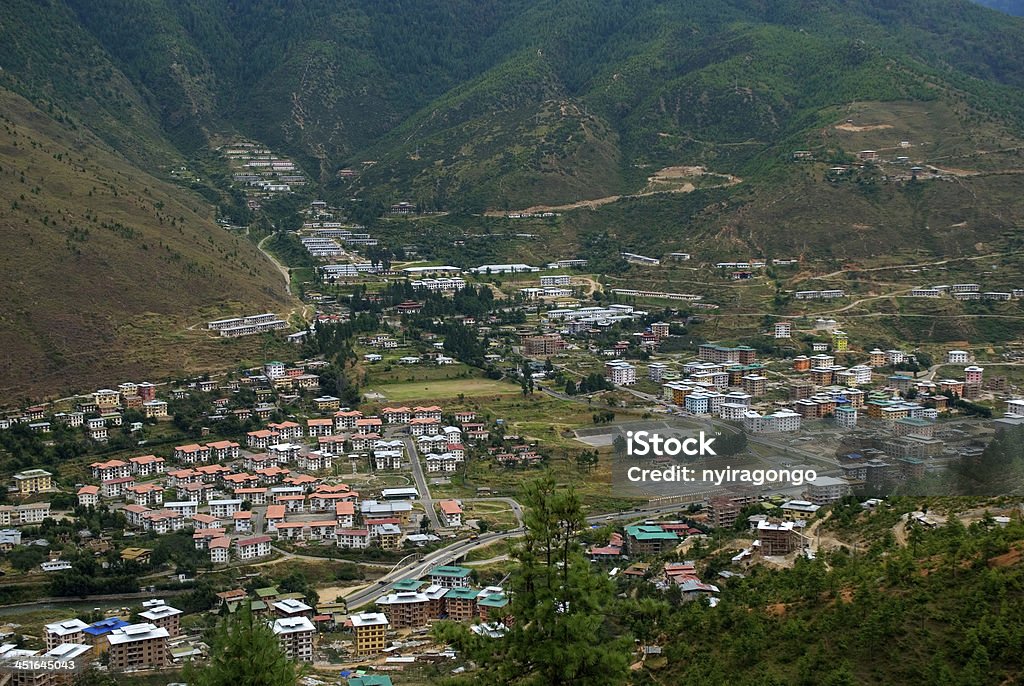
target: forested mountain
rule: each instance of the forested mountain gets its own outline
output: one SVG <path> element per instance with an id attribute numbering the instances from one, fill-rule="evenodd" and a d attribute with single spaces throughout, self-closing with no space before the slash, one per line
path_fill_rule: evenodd
<path id="1" fill-rule="evenodd" d="M 176 166 L 212 160 L 211 144 L 241 134 L 296 158 L 318 181 L 318 193 L 367 214 L 400 199 L 456 215 L 638 195 L 590 213 L 568 212 L 551 234 L 570 250 L 603 235 L 619 245 L 656 251 L 679 247 L 848 257 L 911 246 L 953 255 L 1008 235 L 1024 217 L 1018 179 L 1024 119 L 1024 22 L 965 0 L 729 0 L 699 3 L 674 0 L 423 0 L 403 3 L 368 0 L 8 0 L 0 5 L 0 89 L 10 108 L 8 125 L 38 143 L 46 138 L 122 169 L 126 193 L 146 194 Z M 860 148 L 892 149 L 907 140 L 913 164 L 948 166 L 955 183 L 904 185 L 879 172 L 830 179 L 827 169 L 851 162 Z M 216 193 L 201 198 L 180 186 L 164 188 L 169 198 L 206 216 L 192 240 L 163 231 L 154 212 L 129 207 L 118 221 L 161 234 L 169 249 L 184 254 L 188 241 L 225 240 L 209 220 Z M 267 293 L 271 302 L 283 296 L 251 246 L 241 245 L 239 264 L 220 290 Z M 17 187 L 0 221 L 4 237 L 55 229 L 27 210 Z M 49 165 L 44 190 L 76 173 L 70 165 Z M 2 160 L 20 179 L 31 144 Z M 131 311 L 150 311 L 151 293 L 137 288 Z M 80 198 L 61 210 L 96 213 L 95 201 Z M 211 303 L 193 290 L 186 312 Z M 793 164 L 794 150 L 810 151 L 811 164 Z M 21 278 L 12 278 L 9 298 L 22 299 Z M 67 311 L 76 311 L 76 291 L 67 293 Z M 93 266 L 74 267 L 91 277 Z"/>
<path id="2" fill-rule="evenodd" d="M 632 184 L 636 164 L 712 163 L 739 172 L 778 152 L 776 147 L 822 123 L 822 110 L 856 101 L 951 98 L 986 117 L 996 116 L 1017 130 L 1024 121 L 1024 56 L 1016 49 L 1024 35 L 1024 24 L 963 0 L 919 0 L 896 4 L 879 0 L 681 3 L 664 0 L 426 0 L 414 3 L 382 3 L 369 0 L 314 0 L 254 2 L 215 0 L 13 0 L 0 9 L 6 51 L 0 57 L 5 85 L 35 99 L 47 99 L 88 119 L 116 144 L 142 138 L 158 149 L 154 128 L 181 153 L 201 148 L 210 131 L 241 131 L 319 162 L 325 180 L 340 167 L 374 158 L 376 171 L 362 181 L 367 188 L 393 179 L 395 192 L 417 192 L 425 202 L 457 205 L 456 192 L 472 189 L 485 204 L 498 205 L 502 193 L 562 201 Z"/>

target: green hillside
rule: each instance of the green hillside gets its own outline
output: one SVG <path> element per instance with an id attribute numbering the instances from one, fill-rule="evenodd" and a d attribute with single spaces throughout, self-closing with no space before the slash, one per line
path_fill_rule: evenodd
<path id="1" fill-rule="evenodd" d="M 252 356 L 258 341 L 226 342 L 213 339 L 201 329 L 206 320 L 233 313 L 291 309 L 280 275 L 247 239 L 230 235 L 212 221 L 212 209 L 202 197 L 177 188 L 131 165 L 80 126 L 60 124 L 17 95 L 0 90 L 0 232 L 5 248 L 0 254 L 4 285 L 0 292 L 0 394 L 5 404 L 27 398 L 91 389 L 127 376 L 141 379 L 218 368 Z"/>
<path id="2" fill-rule="evenodd" d="M 403 4 L 362 0 L 241 3 L 218 0 L 11 0 L 0 5 L 0 85 L 10 103 L 7 124 L 38 143 L 4 153 L 6 173 L 39 177 L 37 195 L 8 184 L 4 222 L 12 264 L 33 264 L 32 238 L 55 250 L 52 221 L 63 213 L 104 218 L 110 199 L 89 190 L 120 183 L 115 223 L 131 227 L 151 251 L 140 259 L 115 249 L 103 251 L 152 275 L 153 288 L 120 289 L 110 320 L 123 326 L 126 313 L 152 312 L 182 315 L 225 299 L 250 305 L 282 299 L 270 268 L 250 245 L 225 235 L 208 220 L 228 183 L 209 148 L 234 136 L 246 136 L 294 158 L 319 181 L 316 190 L 391 241 L 424 243 L 425 252 L 453 258 L 503 257 L 535 261 L 577 253 L 608 259 L 618 248 L 653 254 L 682 249 L 706 258 L 758 255 L 856 260 L 895 252 L 958 255 L 982 248 L 1006 251 L 1024 213 L 1019 187 L 1024 133 L 1024 21 L 963 0 L 879 0 L 682 3 L 669 0 L 430 0 Z M 377 221 L 384 206 L 403 199 L 443 213 L 421 222 Z M 205 200 L 159 181 L 183 163 L 203 172 Z M 122 270 L 83 258 L 65 271 L 89 285 Z M 29 268 L 5 290 L 10 303 L 30 302 L 40 270 Z M 169 304 L 162 289 L 183 273 L 203 274 L 208 279 Z M 21 321 L 7 332 L 30 349 L 51 350 L 42 331 Z M 542 221 L 507 222 L 494 215 L 543 207 L 561 216 Z M 59 314 L 80 323 L 82 284 L 75 284 Z M 25 369 L 53 372 L 69 358 L 50 353 Z M 85 337 L 67 345 L 110 351 L 110 340 Z M 863 165 L 855 162 L 861 150 L 878 150 L 883 162 Z M 66 159 L 77 155 L 97 162 L 80 173 Z M 48 231 L 25 234 L 20 227 L 46 218 Z M 152 253 L 153 244 L 181 257 L 160 262 Z M 156 212 L 146 194 L 165 193 Z M 173 236 L 183 218 L 192 232 Z M 74 199 L 51 189 L 75 189 Z"/>

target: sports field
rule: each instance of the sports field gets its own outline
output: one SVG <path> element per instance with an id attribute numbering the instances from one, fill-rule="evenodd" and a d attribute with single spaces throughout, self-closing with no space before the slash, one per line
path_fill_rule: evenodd
<path id="1" fill-rule="evenodd" d="M 477 378 L 456 379 L 421 381 L 392 384 L 377 384 L 365 390 L 367 394 L 377 393 L 383 396 L 382 402 L 431 401 L 448 400 L 458 398 L 460 394 L 468 398 L 515 395 L 521 392 L 519 386 L 508 382 Z"/>

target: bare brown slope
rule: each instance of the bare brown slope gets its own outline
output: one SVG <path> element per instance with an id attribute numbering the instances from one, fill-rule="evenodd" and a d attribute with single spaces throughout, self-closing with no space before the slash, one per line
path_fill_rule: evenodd
<path id="1" fill-rule="evenodd" d="M 0 342 L 0 406 L 25 398 L 69 392 L 128 377 L 147 378 L 229 364 L 252 348 L 254 342 L 227 344 L 186 328 L 207 318 L 245 311 L 288 311 L 292 307 L 279 274 L 249 241 L 228 234 L 212 221 L 212 209 L 200 197 L 150 176 L 114 154 L 84 129 L 56 122 L 18 96 L 0 90 Z"/>

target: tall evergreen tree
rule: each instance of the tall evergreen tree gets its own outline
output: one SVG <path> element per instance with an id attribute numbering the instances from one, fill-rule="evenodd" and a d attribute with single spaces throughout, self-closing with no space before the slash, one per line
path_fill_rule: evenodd
<path id="1" fill-rule="evenodd" d="M 248 604 L 242 604 L 234 615 L 227 616 L 217 626 L 210 648 L 210 664 L 201 666 L 190 663 L 185 668 L 185 681 L 191 686 L 295 686 L 298 676 L 295 665 L 289 661 L 269 626 L 264 620 L 254 617 Z"/>
<path id="2" fill-rule="evenodd" d="M 546 477 L 525 485 L 522 501 L 526 509 L 525 522 L 528 531 L 514 553 L 518 564 L 510 577 L 511 613 L 516 619 L 504 638 L 495 640 L 472 635 L 463 627 L 451 624 L 438 628 L 439 634 L 473 657 L 482 668 L 471 675 L 474 684 L 520 684 L 539 685 L 574 684 L 596 686 L 624 683 L 627 679 L 630 638 L 621 636 L 613 637 L 605 623 L 605 613 L 615 601 L 612 585 L 605 575 L 593 571 L 582 553 L 576 532 L 586 527 L 578 496 L 574 491 L 557 486 L 552 478 Z"/>

